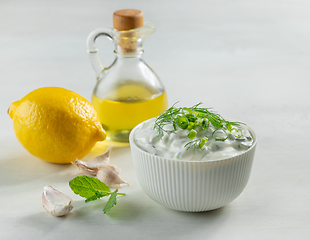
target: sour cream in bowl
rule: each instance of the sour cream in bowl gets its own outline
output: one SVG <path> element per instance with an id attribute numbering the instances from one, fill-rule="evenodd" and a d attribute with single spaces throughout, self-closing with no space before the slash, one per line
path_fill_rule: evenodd
<path id="1" fill-rule="evenodd" d="M 193 212 L 207 211 L 223 207 L 239 196 L 244 189 L 248 181 L 252 167 L 257 139 L 253 130 L 243 123 L 226 120 L 218 114 L 212 112 L 206 108 L 200 108 L 200 103 L 190 108 L 181 108 L 171 107 L 159 117 L 147 120 L 138 125 L 132 130 L 129 138 L 134 165 L 137 177 L 143 191 L 156 202 L 164 206 L 175 210 Z"/>

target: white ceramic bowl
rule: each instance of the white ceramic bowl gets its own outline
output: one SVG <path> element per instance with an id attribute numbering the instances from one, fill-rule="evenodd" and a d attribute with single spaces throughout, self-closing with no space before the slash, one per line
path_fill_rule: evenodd
<path id="1" fill-rule="evenodd" d="M 150 154 L 139 148 L 135 142 L 133 137 L 136 130 L 140 127 L 141 123 L 132 130 L 129 138 L 134 166 L 139 183 L 146 194 L 154 201 L 164 206 L 175 210 L 193 212 L 198 212 L 216 209 L 226 205 L 238 197 L 244 189 L 248 181 L 250 174 L 257 142 L 257 138 L 253 130 L 248 128 L 254 139 L 254 144 L 246 152 L 234 157 L 211 161 L 203 161 L 181 160 L 168 159 Z"/>

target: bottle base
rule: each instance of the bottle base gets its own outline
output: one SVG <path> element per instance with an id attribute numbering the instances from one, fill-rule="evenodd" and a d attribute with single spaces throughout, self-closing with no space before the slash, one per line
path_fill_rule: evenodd
<path id="1" fill-rule="evenodd" d="M 132 129 L 123 129 L 125 130 L 110 131 L 106 131 L 107 135 L 107 139 L 111 141 L 116 142 L 129 143 L 129 135 Z"/>

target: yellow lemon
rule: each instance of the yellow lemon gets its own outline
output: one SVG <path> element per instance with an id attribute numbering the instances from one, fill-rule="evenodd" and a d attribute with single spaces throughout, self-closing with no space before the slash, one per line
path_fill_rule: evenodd
<path id="1" fill-rule="evenodd" d="M 98 114 L 89 101 L 75 92 L 63 88 L 55 87 L 45 87 L 34 90 L 18 101 L 11 104 L 9 108 L 9 115 L 13 121 L 13 127 L 17 138 L 27 151 L 33 155 L 43 160 L 55 163 L 64 164 L 83 158 L 90 151 L 97 141 L 102 141 L 106 138 L 106 134 L 101 125 Z"/>

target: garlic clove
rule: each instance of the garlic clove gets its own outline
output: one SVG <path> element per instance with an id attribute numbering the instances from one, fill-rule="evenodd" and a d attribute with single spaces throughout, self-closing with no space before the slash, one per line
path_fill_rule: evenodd
<path id="1" fill-rule="evenodd" d="M 54 216 L 61 216 L 65 215 L 70 212 L 73 208 L 73 202 L 71 198 L 60 192 L 49 185 L 44 187 L 44 191 L 42 195 L 42 199 L 43 207 L 50 213 Z"/>
<path id="2" fill-rule="evenodd" d="M 104 154 L 101 155 L 91 160 L 87 161 L 82 161 L 77 159 L 73 164 L 77 166 L 80 169 L 84 171 L 93 175 L 96 175 L 98 171 L 99 168 L 109 163 L 110 153 L 113 146 L 111 141 L 111 143 L 109 147 Z"/>
<path id="3" fill-rule="evenodd" d="M 74 163 L 73 161 L 72 164 L 73 164 L 79 168 L 79 169 L 83 171 L 91 174 L 92 175 L 96 175 L 98 170 L 98 168 L 96 167 L 91 166 L 90 164 L 90 166 L 87 164 L 88 163 L 77 159 Z"/>
<path id="4" fill-rule="evenodd" d="M 120 174 L 119 176 L 121 170 L 118 168 L 112 165 L 107 164 L 107 165 L 104 166 L 98 169 L 97 176 L 98 179 L 103 182 L 110 187 L 116 189 L 120 189 L 121 187 L 122 189 L 121 184 L 125 184 L 130 185 L 122 179 L 121 180 Z"/>

